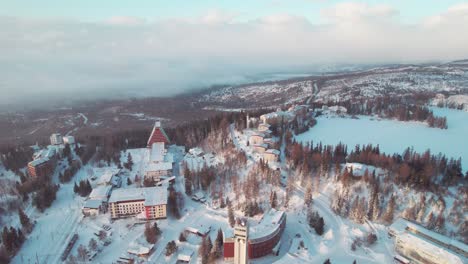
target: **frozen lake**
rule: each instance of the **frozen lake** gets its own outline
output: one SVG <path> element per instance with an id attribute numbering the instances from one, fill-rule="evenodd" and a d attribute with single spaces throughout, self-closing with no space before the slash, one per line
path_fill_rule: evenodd
<path id="1" fill-rule="evenodd" d="M 446 116 L 448 123 L 448 129 L 444 130 L 435 128 L 430 128 L 423 124 L 415 122 L 402 122 L 391 120 L 372 120 L 368 117 L 362 116 L 358 119 L 323 117 L 318 118 L 318 124 L 304 133 L 296 136 L 296 140 L 304 142 L 312 140 L 314 144 L 320 141 L 325 144 L 335 145 L 340 142 L 344 143 L 353 148 L 357 144 L 371 144 L 375 145 L 379 144 L 382 151 L 388 154 L 401 153 L 408 147 L 412 147 L 418 152 L 423 152 L 430 148 L 432 153 L 443 153 L 448 157 L 457 158 L 461 157 L 464 171 L 468 170 L 468 112 L 461 111 L 443 108 L 432 108 L 436 116 Z"/>

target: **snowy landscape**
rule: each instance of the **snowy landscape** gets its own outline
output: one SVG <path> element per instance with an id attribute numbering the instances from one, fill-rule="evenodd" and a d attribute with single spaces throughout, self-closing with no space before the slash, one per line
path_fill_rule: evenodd
<path id="1" fill-rule="evenodd" d="M 134 1 L 33 1 L 26 4 L 19 0 L 2 3 L 0 18 L 0 121 L 0 264 L 303 264 L 468 264 L 468 33 L 468 4 L 455 1 L 345 1 Z"/>

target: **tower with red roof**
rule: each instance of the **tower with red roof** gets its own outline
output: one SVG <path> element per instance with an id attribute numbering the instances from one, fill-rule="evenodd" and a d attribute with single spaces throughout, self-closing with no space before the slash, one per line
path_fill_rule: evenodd
<path id="1" fill-rule="evenodd" d="M 171 142 L 170 141 L 167 135 L 164 130 L 161 126 L 161 122 L 160 121 L 156 121 L 153 129 L 147 143 L 147 147 L 150 148 L 151 148 L 154 143 L 159 143 L 168 144 Z"/>

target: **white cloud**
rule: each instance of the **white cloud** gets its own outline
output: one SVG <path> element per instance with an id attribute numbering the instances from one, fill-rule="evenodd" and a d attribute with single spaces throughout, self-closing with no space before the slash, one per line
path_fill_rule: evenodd
<path id="1" fill-rule="evenodd" d="M 440 14 L 427 18 L 424 22 L 425 25 L 430 27 L 443 26 L 448 27 L 452 26 L 459 27 L 465 27 L 465 31 L 468 30 L 468 3 L 461 3 L 463 4 L 458 4 L 451 7 L 446 11 Z"/>
<path id="2" fill-rule="evenodd" d="M 422 61 L 459 59 L 468 57 L 468 43 L 466 5 L 455 6 L 438 15 L 417 24 L 403 24 L 398 19 L 398 12 L 389 6 L 345 3 L 322 12 L 327 19 L 327 24 L 314 24 L 303 17 L 286 14 L 278 14 L 247 21 L 238 21 L 236 14 L 215 10 L 195 19 L 146 20 L 130 17 L 115 17 L 101 23 L 94 23 L 66 20 L 37 20 L 7 17 L 0 17 L 0 94 L 0 104 L 19 100 L 25 97 L 47 95 L 53 93 L 59 96 L 119 96 L 123 94 L 170 95 L 197 87 L 225 81 L 239 81 L 246 75 L 328 63 L 418 62 Z"/>
<path id="3" fill-rule="evenodd" d="M 146 23 L 146 19 L 130 16 L 112 16 L 114 17 L 110 17 L 106 22 L 110 24 L 117 25 L 132 25 L 130 26 L 138 25 Z"/>
<path id="4" fill-rule="evenodd" d="M 397 10 L 388 5 L 383 4 L 375 5 L 370 5 L 366 3 L 350 2 L 344 2 L 336 5 L 334 7 L 323 10 L 322 14 L 329 19 L 335 22 L 352 21 L 373 20 L 377 20 L 388 19 L 393 17 L 398 14 Z"/>

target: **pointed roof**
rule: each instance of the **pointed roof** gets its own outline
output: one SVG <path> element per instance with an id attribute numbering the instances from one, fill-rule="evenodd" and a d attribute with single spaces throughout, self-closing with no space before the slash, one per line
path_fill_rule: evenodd
<path id="1" fill-rule="evenodd" d="M 154 127 L 150 136 L 147 143 L 147 147 L 150 147 L 154 144 L 152 143 L 162 142 L 166 144 L 168 144 L 170 141 L 167 135 L 161 125 L 160 121 L 156 121 Z"/>

